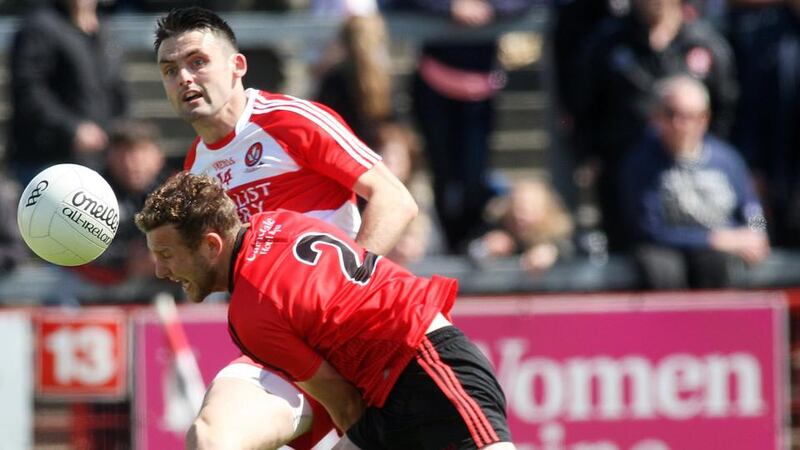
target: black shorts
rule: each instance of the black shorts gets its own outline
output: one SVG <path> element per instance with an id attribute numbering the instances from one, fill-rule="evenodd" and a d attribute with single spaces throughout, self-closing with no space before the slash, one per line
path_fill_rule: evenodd
<path id="1" fill-rule="evenodd" d="M 479 449 L 496 442 L 512 442 L 506 416 L 504 395 L 487 359 L 477 347 L 457 328 L 450 326 L 429 333 L 418 348 L 416 358 L 411 361 L 401 374 L 383 406 L 367 408 L 362 418 L 347 431 L 349 439 L 363 450 L 456 450 Z"/>

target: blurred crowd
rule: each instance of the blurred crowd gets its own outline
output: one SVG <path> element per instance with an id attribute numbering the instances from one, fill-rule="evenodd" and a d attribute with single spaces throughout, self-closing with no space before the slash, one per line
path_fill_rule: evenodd
<path id="1" fill-rule="evenodd" d="M 7 275 L 33 259 L 18 237 L 14 215 L 18 193 L 39 170 L 56 163 L 75 162 L 97 169 L 110 181 L 120 202 L 121 227 L 110 249 L 93 264 L 63 271 L 65 279 L 107 287 L 132 281 L 155 282 L 144 240 L 131 221 L 148 191 L 181 166 L 165 159 L 157 121 L 133 119 L 124 65 L 125 51 L 103 25 L 107 14 L 160 12 L 190 3 L 220 11 L 248 10 L 283 11 L 306 8 L 341 22 L 337 39 L 310 51 L 311 98 L 333 108 L 409 188 L 420 206 L 420 213 L 389 257 L 410 266 L 432 255 L 458 255 L 480 268 L 499 259 L 514 259 L 526 276 L 538 277 L 562 262 L 599 253 L 628 256 L 640 271 L 641 289 L 725 288 L 736 284 L 736 276 L 768 259 L 773 248 L 795 249 L 800 243 L 800 0 L 339 0 L 240 0 L 236 1 L 124 0 L 2 1 L 2 13 L 20 15 L 19 28 L 7 52 L 9 117 L 0 210 L 0 270 Z M 402 11 L 445 17 L 461 28 L 476 29 L 523 14 L 531 8 L 548 8 L 551 26 L 542 34 L 553 57 L 540 62 L 556 81 L 549 88 L 554 116 L 549 160 L 560 161 L 560 169 L 524 167 L 512 179 L 491 165 L 491 137 L 497 128 L 497 100 L 508 79 L 497 39 L 423 42 L 414 54 L 416 61 L 407 85 L 399 85 L 392 66 L 391 39 L 383 13 Z M 599 214 L 581 214 L 587 198 Z M 402 109 L 398 97 L 411 99 Z"/>

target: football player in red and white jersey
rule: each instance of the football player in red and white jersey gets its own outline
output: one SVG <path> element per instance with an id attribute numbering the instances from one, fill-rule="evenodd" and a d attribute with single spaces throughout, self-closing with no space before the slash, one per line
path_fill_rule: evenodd
<path id="1" fill-rule="evenodd" d="M 158 21 L 155 44 L 158 62 L 166 95 L 177 114 L 193 126 L 198 135 L 185 160 L 185 169 L 215 177 L 224 187 L 237 206 L 240 218 L 244 221 L 259 211 L 286 208 L 328 221 L 342 228 L 361 245 L 376 254 L 385 254 L 392 248 L 407 225 L 417 214 L 416 203 L 401 182 L 394 177 L 375 154 L 358 139 L 334 112 L 324 106 L 289 96 L 244 88 L 242 78 L 247 70 L 247 59 L 238 51 L 234 32 L 218 15 L 202 8 L 190 7 L 174 10 Z M 242 356 L 221 371 L 209 387 L 203 407 L 187 437 L 188 448 L 209 449 L 273 448 L 290 442 L 298 450 L 309 448 L 330 428 L 330 421 L 312 401 L 278 375 Z M 356 207 L 356 194 L 368 200 L 361 218 Z M 307 442 L 292 440 L 299 436 Z"/>
<path id="2" fill-rule="evenodd" d="M 150 194 L 134 221 L 146 235 L 149 249 L 155 258 L 156 276 L 180 282 L 190 301 L 201 302 L 211 291 L 226 290 L 232 294 L 228 314 L 229 331 L 235 343 L 247 354 L 286 375 L 324 405 L 339 428 L 347 432 L 335 449 L 394 449 L 513 450 L 506 412 L 504 394 L 485 355 L 448 319 L 458 290 L 456 280 L 442 277 L 421 278 L 388 260 L 363 249 L 336 226 L 283 209 L 255 214 L 245 225 L 239 221 L 234 203 L 211 177 L 180 172 Z"/>

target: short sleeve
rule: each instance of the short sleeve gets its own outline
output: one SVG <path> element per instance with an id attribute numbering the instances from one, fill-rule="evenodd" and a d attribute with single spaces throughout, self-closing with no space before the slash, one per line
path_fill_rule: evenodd
<path id="1" fill-rule="evenodd" d="M 229 327 L 232 339 L 243 352 L 258 362 L 283 374 L 292 381 L 304 381 L 311 377 L 319 367 L 323 359 L 295 332 L 284 315 L 267 300 L 259 304 L 260 312 L 247 314 L 237 308 L 229 308 Z M 243 287 L 237 289 L 235 296 L 258 296 L 256 291 Z M 232 303 L 236 300 L 232 298 Z"/>
<path id="2" fill-rule="evenodd" d="M 360 176 L 382 159 L 357 137 L 336 113 L 324 106 L 310 101 L 292 99 L 281 101 L 278 105 L 271 108 L 270 114 L 263 118 L 261 125 L 267 132 L 281 143 L 289 154 L 301 165 L 324 175 L 351 189 Z"/>

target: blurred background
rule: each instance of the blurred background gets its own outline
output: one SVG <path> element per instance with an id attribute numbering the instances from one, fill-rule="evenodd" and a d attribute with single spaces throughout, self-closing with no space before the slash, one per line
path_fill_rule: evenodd
<path id="1" fill-rule="evenodd" d="M 621 450 L 800 448 L 795 435 L 800 404 L 796 399 L 800 267 L 800 4 L 797 0 L 338 0 L 0 0 L 0 203 L 0 317 L 1 395 L 7 407 L 0 414 L 1 449 L 159 449 L 179 447 L 192 406 L 190 383 L 174 364 L 175 338 L 166 335 L 152 304 L 158 294 L 173 296 L 204 381 L 235 352 L 227 337 L 224 304 L 183 305 L 179 287 L 154 278 L 145 245 L 131 220 L 147 193 L 169 174 L 180 169 L 195 132 L 173 113 L 164 95 L 152 45 L 156 18 L 171 8 L 194 4 L 220 11 L 233 28 L 249 64 L 245 85 L 319 101 L 333 107 L 409 188 L 420 206 L 420 214 L 390 257 L 421 276 L 436 274 L 458 278 L 461 292 L 455 321 L 486 349 L 508 394 L 512 429 L 522 450 L 588 449 Z M 20 240 L 14 216 L 21 189 L 40 168 L 60 162 L 78 162 L 102 172 L 120 199 L 121 228 L 108 251 L 94 263 L 71 270 L 38 261 Z"/>

